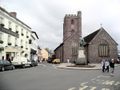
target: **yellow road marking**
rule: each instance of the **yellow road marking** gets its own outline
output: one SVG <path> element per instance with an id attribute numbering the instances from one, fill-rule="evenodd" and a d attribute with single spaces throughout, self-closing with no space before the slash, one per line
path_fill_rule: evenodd
<path id="1" fill-rule="evenodd" d="M 108 88 L 103 88 L 100 90 L 111 90 Z"/>
<path id="2" fill-rule="evenodd" d="M 118 80 L 114 85 L 119 85 L 120 83 Z"/>
<path id="3" fill-rule="evenodd" d="M 89 86 L 83 86 L 79 88 L 79 90 L 83 90 L 87 88 Z"/>
<path id="4" fill-rule="evenodd" d="M 83 82 L 85 83 L 81 83 L 80 86 L 83 86 L 89 82 Z"/>
<path id="5" fill-rule="evenodd" d="M 110 85 L 114 85 L 112 84 L 116 81 L 112 81 L 108 80 L 104 82 L 101 84 Z"/>
<path id="6" fill-rule="evenodd" d="M 96 87 L 93 87 L 89 90 L 96 90 Z"/>
<path id="7" fill-rule="evenodd" d="M 69 88 L 68 90 L 75 90 L 75 87 L 71 87 L 73 88 Z"/>

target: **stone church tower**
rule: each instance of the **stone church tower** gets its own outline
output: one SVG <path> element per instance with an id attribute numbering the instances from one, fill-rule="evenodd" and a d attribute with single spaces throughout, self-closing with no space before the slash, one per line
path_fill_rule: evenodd
<path id="1" fill-rule="evenodd" d="M 55 54 L 55 57 L 61 60 L 61 62 L 67 62 L 67 59 L 69 59 L 71 63 L 72 62 L 76 61 L 78 57 L 78 49 L 80 45 L 80 40 L 82 36 L 82 20 L 81 13 L 82 12 L 78 11 L 77 15 L 71 15 L 73 14 L 67 15 L 64 17 L 63 30 L 63 42 L 54 50 Z M 113 59 L 117 60 L 117 45 L 118 45 L 116 41 L 107 33 L 105 29 L 101 27 L 101 28 L 94 32 L 90 34 L 85 37 L 84 36 L 84 40 L 86 44 L 84 46 L 87 62 L 92 63 L 100 63 L 102 59 L 109 59 L 113 58 Z"/>
<path id="2" fill-rule="evenodd" d="M 64 54 L 63 59 L 65 63 L 68 58 L 71 62 L 77 59 L 78 51 L 77 52 L 79 45 L 79 40 L 82 36 L 82 27 L 81 22 L 82 24 L 81 20 L 82 22 L 81 17 L 82 19 L 81 14 L 81 13 L 82 12 L 78 11 L 77 15 L 72 15 L 74 14 L 67 15 L 64 17 L 63 32 L 63 50 Z"/>

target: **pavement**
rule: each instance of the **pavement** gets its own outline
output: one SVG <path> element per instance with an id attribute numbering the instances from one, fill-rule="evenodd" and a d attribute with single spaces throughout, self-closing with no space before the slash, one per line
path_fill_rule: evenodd
<path id="1" fill-rule="evenodd" d="M 93 63 L 88 65 L 93 66 L 95 67 L 72 67 L 76 64 L 68 63 L 61 63 L 61 64 L 57 66 L 57 68 L 64 69 L 71 69 L 75 70 L 73 69 L 78 70 L 101 70 L 102 66 L 101 68 L 101 64 Z M 116 68 L 118 66 L 120 66 L 120 64 L 115 64 Z"/>

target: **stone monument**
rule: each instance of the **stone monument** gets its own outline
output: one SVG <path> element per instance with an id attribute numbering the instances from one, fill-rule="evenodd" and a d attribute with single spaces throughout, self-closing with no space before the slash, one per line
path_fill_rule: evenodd
<path id="1" fill-rule="evenodd" d="M 80 37 L 80 45 L 78 51 L 78 57 L 76 61 L 75 62 L 76 64 L 81 65 L 86 65 L 87 63 L 87 61 L 84 48 L 85 43 L 84 39 L 81 39 Z"/>

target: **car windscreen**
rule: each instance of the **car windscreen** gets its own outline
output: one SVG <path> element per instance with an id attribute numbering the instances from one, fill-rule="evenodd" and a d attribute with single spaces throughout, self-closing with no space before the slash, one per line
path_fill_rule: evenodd
<path id="1" fill-rule="evenodd" d="M 3 62 L 4 61 L 0 60 L 0 64 L 3 64 Z"/>

